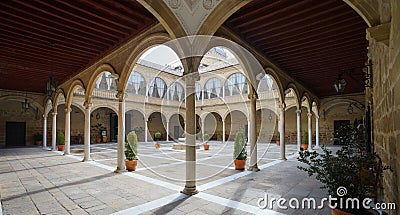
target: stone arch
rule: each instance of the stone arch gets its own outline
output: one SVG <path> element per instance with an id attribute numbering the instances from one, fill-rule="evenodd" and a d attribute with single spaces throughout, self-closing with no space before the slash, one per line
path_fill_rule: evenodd
<path id="1" fill-rule="evenodd" d="M 380 17 L 379 10 L 380 6 L 378 1 L 366 1 L 346 0 L 342 0 L 361 16 L 363 20 L 367 23 L 368 27 L 371 27 L 379 24 L 380 22 Z"/>
<path id="2" fill-rule="evenodd" d="M 162 112 L 158 111 L 152 111 L 147 117 L 147 126 L 150 137 L 154 140 L 156 140 L 154 135 L 157 131 L 161 133 L 161 140 L 166 140 L 166 125 L 165 127 L 166 118 L 164 114 Z M 159 115 L 160 117 L 157 116 Z"/>
<path id="3" fill-rule="evenodd" d="M 121 91 L 125 92 L 129 77 L 134 68 L 136 64 L 136 63 L 143 54 L 153 47 L 159 45 L 161 45 L 171 40 L 171 39 L 168 34 L 162 33 L 156 33 L 158 34 L 153 34 L 148 36 L 140 42 L 138 44 L 130 54 L 126 61 L 121 74 L 119 78 L 118 90 Z"/>
<path id="4" fill-rule="evenodd" d="M 39 110 L 42 114 L 43 112 L 44 114 L 45 108 L 42 104 L 38 102 L 33 98 L 32 98 L 27 95 L 28 96 L 18 95 L 8 95 L 0 97 L 0 102 L 4 100 L 15 99 L 17 99 L 23 101 L 24 99 L 28 99 L 29 102 L 34 104 Z"/>
<path id="5" fill-rule="evenodd" d="M 236 109 L 232 110 L 227 113 L 223 120 L 225 121 L 225 139 L 228 140 L 233 140 L 237 131 L 241 131 L 247 135 L 247 131 L 248 117 L 243 111 Z M 247 120 L 247 122 L 245 122 L 243 122 L 243 115 L 245 119 L 245 121 Z"/>
<path id="6" fill-rule="evenodd" d="M 57 90 L 55 97 L 54 95 L 53 110 L 55 112 L 57 112 L 57 106 L 59 105 L 58 103 L 60 98 L 61 98 L 60 96 L 65 99 L 66 98 L 65 95 L 66 95 L 63 89 L 59 88 L 58 91 Z"/>
<path id="7" fill-rule="evenodd" d="M 150 88 L 154 86 L 150 86 L 153 85 L 154 85 L 157 80 L 161 80 L 164 85 L 163 95 L 159 95 L 159 97 L 155 97 L 156 98 L 161 98 L 161 99 L 165 98 L 166 94 L 167 96 L 169 85 L 168 87 L 167 82 L 161 77 L 157 76 L 153 78 L 152 78 L 150 82 L 148 83 L 147 88 L 146 96 L 150 97 L 154 97 L 154 96 L 148 94 L 152 94 L 155 93 L 159 94 L 159 93 L 154 91 L 154 87 L 152 92 L 150 92 Z"/>
<path id="8" fill-rule="evenodd" d="M 173 140 L 178 141 L 178 137 L 179 139 L 185 131 L 184 132 L 185 126 L 185 119 L 182 114 L 178 113 L 175 113 L 168 117 L 169 127 L 169 135 Z M 176 126 L 179 126 L 177 130 L 176 131 Z M 178 117 L 176 120 L 176 116 Z"/>
<path id="9" fill-rule="evenodd" d="M 278 89 L 278 93 L 279 101 L 282 103 L 284 103 L 284 92 L 282 82 L 280 80 L 278 75 L 276 71 L 269 67 L 265 69 L 264 74 L 268 74 L 273 80 L 276 84 Z"/>
<path id="10" fill-rule="evenodd" d="M 305 106 L 307 109 L 310 114 L 311 112 L 311 106 L 312 108 L 311 104 L 312 105 L 310 97 L 308 93 L 306 92 L 304 92 L 302 96 L 301 102 L 302 100 L 301 106 Z"/>
<path id="11" fill-rule="evenodd" d="M 91 108 L 91 113 L 98 109 L 102 108 L 106 108 L 110 109 L 116 113 L 118 116 L 118 109 L 116 107 L 109 105 L 96 105 Z"/>
<path id="12" fill-rule="evenodd" d="M 104 73 L 105 72 L 109 72 L 112 74 L 110 75 L 118 76 L 114 68 L 111 64 L 103 64 L 96 68 L 95 70 L 92 74 L 87 85 L 85 96 L 85 101 L 88 101 L 86 102 L 91 103 L 91 96 L 94 90 L 96 80 L 100 77 L 100 75 Z M 117 87 L 119 82 L 117 80 Z"/>
<path id="13" fill-rule="evenodd" d="M 207 134 L 205 133 L 209 134 L 210 138 L 210 140 L 222 140 L 222 117 L 220 113 L 216 112 L 209 112 L 204 114 L 204 126 L 205 130 L 204 133 Z M 211 122 L 214 126 L 207 125 L 207 121 L 209 124 L 211 119 Z M 208 117 L 210 116 L 214 118 L 212 118 Z"/>
<path id="14" fill-rule="evenodd" d="M 43 104 L 45 104 L 44 109 L 44 115 L 47 116 L 50 112 L 52 109 L 53 105 L 51 99 L 47 99 L 45 103 Z"/>
<path id="15" fill-rule="evenodd" d="M 136 111 L 140 112 L 145 118 L 145 113 L 142 109 L 130 106 L 131 105 L 126 105 L 127 109 L 126 107 L 125 112 L 128 112 L 133 110 Z"/>
<path id="16" fill-rule="evenodd" d="M 294 83 L 293 84 L 292 82 L 288 84 L 285 90 L 286 91 L 288 89 L 292 89 L 295 95 L 296 101 L 296 106 L 299 110 L 300 109 L 301 103 L 300 99 L 300 95 L 299 91 L 297 87 Z"/>
<path id="17" fill-rule="evenodd" d="M 72 102 L 73 94 L 76 88 L 80 86 L 81 87 L 86 91 L 84 83 L 79 79 L 75 79 L 70 85 L 70 86 L 67 93 L 66 100 L 66 106 L 70 106 Z"/>
<path id="18" fill-rule="evenodd" d="M 242 91 L 242 94 L 248 94 L 250 92 L 247 78 L 246 77 L 243 73 L 239 71 L 237 71 L 230 73 L 225 79 L 225 80 L 222 85 L 223 85 L 223 86 L 225 89 L 225 93 L 227 89 L 226 88 L 229 86 L 226 86 L 230 83 L 228 82 L 231 77 L 237 74 L 242 75 L 244 78 L 245 76 L 246 82 L 246 84 L 245 84 L 247 88 L 246 91 L 248 93 L 243 93 Z M 231 89 L 234 90 L 236 89 Z M 226 97 L 226 92 L 225 95 Z M 244 91 L 244 88 L 243 89 Z"/>

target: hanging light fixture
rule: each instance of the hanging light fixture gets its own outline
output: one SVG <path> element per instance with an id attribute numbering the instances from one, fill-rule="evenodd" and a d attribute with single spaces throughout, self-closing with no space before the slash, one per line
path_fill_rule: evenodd
<path id="1" fill-rule="evenodd" d="M 354 110 L 351 103 L 350 103 L 347 109 L 348 113 L 351 114 L 352 114 Z"/>
<path id="2" fill-rule="evenodd" d="M 343 78 L 344 74 L 345 74 L 353 80 L 357 82 L 361 82 L 362 86 L 365 88 L 372 88 L 372 64 L 370 61 L 369 64 L 363 66 L 350 68 L 345 70 L 343 70 L 338 74 L 338 78 L 334 82 L 333 86 L 338 94 L 342 94 L 347 84 L 346 80 Z"/>
<path id="3" fill-rule="evenodd" d="M 344 74 L 339 74 L 337 79 L 333 85 L 335 89 L 338 94 L 342 94 L 347 84 L 346 80 L 341 76 Z"/>
<path id="4" fill-rule="evenodd" d="M 25 98 L 23 103 L 22 101 L 22 112 L 27 112 L 28 111 L 30 106 L 27 98 L 27 92 L 26 94 L 26 98 Z"/>
<path id="5" fill-rule="evenodd" d="M 53 71 L 52 67 L 52 63 L 50 62 L 49 61 L 51 68 L 51 73 L 49 79 L 46 83 L 46 92 L 45 92 L 48 97 L 53 101 L 53 99 L 56 93 L 58 88 L 58 84 L 55 80 L 53 76 L 52 70 Z M 56 46 L 54 45 L 56 44 L 51 42 L 48 44 L 52 47 Z"/>

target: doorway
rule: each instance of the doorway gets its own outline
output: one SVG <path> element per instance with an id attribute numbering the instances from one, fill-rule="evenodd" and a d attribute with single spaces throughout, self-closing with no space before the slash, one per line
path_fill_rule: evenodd
<path id="1" fill-rule="evenodd" d="M 21 147 L 26 145 L 26 123 L 24 122 L 6 122 L 6 147 Z"/>
<path id="2" fill-rule="evenodd" d="M 118 132 L 118 115 L 115 113 L 110 113 L 110 141 L 113 142 L 117 142 Z"/>

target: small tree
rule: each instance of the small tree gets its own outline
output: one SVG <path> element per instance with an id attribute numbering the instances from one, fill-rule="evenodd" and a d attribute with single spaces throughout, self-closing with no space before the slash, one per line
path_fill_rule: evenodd
<path id="1" fill-rule="evenodd" d="M 132 131 L 128 133 L 127 137 L 127 141 L 125 145 L 125 156 L 127 160 L 137 160 L 137 154 L 138 142 L 136 133 L 133 131 Z"/>
<path id="2" fill-rule="evenodd" d="M 58 132 L 57 135 L 57 145 L 65 145 L 65 136 L 63 132 Z"/>
<path id="3" fill-rule="evenodd" d="M 245 136 L 243 132 L 237 132 L 235 137 L 234 146 L 234 155 L 233 153 L 234 159 L 241 160 L 246 160 L 247 156 L 246 144 L 246 140 Z"/>
<path id="4" fill-rule="evenodd" d="M 154 135 L 155 139 L 158 140 L 161 138 L 161 133 L 160 132 L 156 132 Z"/>
<path id="5" fill-rule="evenodd" d="M 280 141 L 280 132 L 278 131 L 276 136 L 276 140 L 279 141 Z"/>

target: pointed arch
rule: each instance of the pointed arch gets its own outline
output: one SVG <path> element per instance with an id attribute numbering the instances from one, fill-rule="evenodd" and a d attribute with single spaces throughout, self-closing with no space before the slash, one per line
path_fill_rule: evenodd
<path id="1" fill-rule="evenodd" d="M 66 100 L 66 106 L 69 107 L 70 107 L 72 102 L 73 94 L 76 89 L 76 88 L 81 87 L 86 91 L 84 83 L 79 79 L 75 79 L 70 85 L 70 86 L 67 93 Z"/>
<path id="2" fill-rule="evenodd" d="M 285 91 L 289 89 L 293 90 L 295 96 L 296 102 L 296 106 L 298 111 L 301 107 L 300 95 L 299 91 L 297 87 L 294 83 L 293 84 L 292 82 L 288 84 L 285 90 Z"/>
<path id="3" fill-rule="evenodd" d="M 96 81 L 100 76 L 100 75 L 105 72 L 109 72 L 112 74 L 110 75 L 118 76 L 114 68 L 111 64 L 103 64 L 101 65 L 95 69 L 91 76 L 89 80 L 89 83 L 87 83 L 87 87 L 85 91 L 85 101 L 88 101 L 86 102 L 91 103 L 91 96 L 94 90 L 95 85 Z M 117 86 L 118 84 L 119 80 L 118 82 L 117 80 Z"/>
<path id="4" fill-rule="evenodd" d="M 66 96 L 64 95 L 66 95 L 63 89 L 61 88 L 59 88 L 54 98 L 53 106 L 52 109 L 53 107 L 53 112 L 57 112 L 57 109 L 59 101 L 60 98 L 64 98 L 65 100 Z"/>

